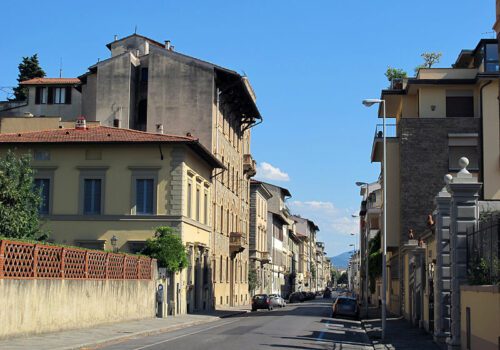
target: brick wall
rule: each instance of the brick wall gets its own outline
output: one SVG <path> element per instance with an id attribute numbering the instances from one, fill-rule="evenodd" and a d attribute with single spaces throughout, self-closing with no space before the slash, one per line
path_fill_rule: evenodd
<path id="1" fill-rule="evenodd" d="M 409 228 L 413 229 L 418 238 L 426 228 L 426 221 L 427 215 L 432 213 L 434 206 L 434 197 L 444 185 L 443 176 L 449 172 L 448 155 L 448 133 L 480 133 L 480 120 L 476 118 L 402 118 L 399 123 L 398 134 L 400 142 L 400 163 L 401 229 L 402 245 L 408 240 L 407 233 Z M 481 158 L 479 145 L 478 147 L 479 158 Z"/>

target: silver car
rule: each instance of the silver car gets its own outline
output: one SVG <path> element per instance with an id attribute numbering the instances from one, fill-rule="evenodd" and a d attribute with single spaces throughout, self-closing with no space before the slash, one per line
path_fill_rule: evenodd
<path id="1" fill-rule="evenodd" d="M 270 294 L 269 296 L 271 300 L 271 304 L 274 306 L 272 307 L 277 306 L 281 307 L 281 308 L 286 306 L 286 302 L 285 301 L 280 295 L 276 294 Z"/>

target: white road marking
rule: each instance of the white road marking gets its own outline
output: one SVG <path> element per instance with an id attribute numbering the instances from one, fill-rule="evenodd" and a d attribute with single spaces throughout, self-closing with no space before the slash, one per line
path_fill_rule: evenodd
<path id="1" fill-rule="evenodd" d="M 147 345 L 133 349 L 134 350 L 141 350 L 158 345 L 164 343 L 181 338 L 199 333 L 203 332 L 204 331 L 223 326 L 231 323 L 238 322 L 236 321 L 230 321 L 224 323 L 213 326 L 206 328 L 193 332 L 181 335 L 171 338 L 161 341 L 157 342 L 153 344 Z"/>

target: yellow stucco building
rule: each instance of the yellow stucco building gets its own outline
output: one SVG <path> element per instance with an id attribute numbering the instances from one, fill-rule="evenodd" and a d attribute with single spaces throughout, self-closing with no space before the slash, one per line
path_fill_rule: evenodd
<path id="1" fill-rule="evenodd" d="M 44 220 L 43 228 L 50 232 L 50 237 L 54 242 L 97 249 L 111 249 L 134 253 L 139 252 L 144 246 L 146 239 L 153 237 L 154 229 L 159 226 L 172 226 L 180 235 L 189 255 L 189 266 L 171 280 L 167 294 L 170 315 L 209 309 L 213 291 L 211 287 L 209 258 L 212 228 L 211 223 L 212 170 L 224 166 L 193 137 L 149 133 L 126 129 L 100 126 L 87 127 L 77 123 L 77 128 L 62 128 L 27 132 L 0 134 L 0 152 L 4 153 L 10 149 L 19 154 L 32 154 L 32 165 L 36 171 L 35 185 L 41 188 L 43 200 L 40 210 Z"/>

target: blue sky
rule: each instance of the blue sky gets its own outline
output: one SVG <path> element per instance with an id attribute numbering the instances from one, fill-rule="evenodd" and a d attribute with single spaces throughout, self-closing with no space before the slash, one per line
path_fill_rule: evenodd
<path id="1" fill-rule="evenodd" d="M 479 38 L 488 37 L 495 18 L 494 0 L 467 1 L 463 0 L 379 1 L 368 0 L 350 1 L 330 0 L 318 1 L 270 0 L 252 1 L 71 1 L 27 1 L 22 2 L 9 1 L 2 4 L 2 39 L 0 74 L 0 87 L 16 86 L 17 68 L 22 56 L 37 54 L 48 76 L 58 77 L 61 58 L 63 63 L 63 77 L 76 77 L 99 59 L 110 57 L 105 44 L 113 40 L 115 34 L 121 37 L 131 34 L 136 25 L 138 33 L 159 41 L 170 39 L 176 50 L 247 74 L 256 92 L 264 123 L 255 128 L 252 137 L 252 152 L 259 164 L 260 176 L 289 189 L 293 195 L 289 204 L 292 210 L 316 221 L 320 227 L 320 239 L 325 241 L 329 256 L 347 251 L 354 238 L 348 234 L 357 229 L 357 223 L 350 215 L 359 209 L 359 192 L 354 181 L 374 181 L 378 175 L 378 165 L 369 163 L 377 110 L 364 108 L 360 102 L 363 98 L 378 97 L 387 83 L 384 73 L 388 65 L 406 69 L 409 73 L 421 62 L 420 54 L 425 51 L 441 51 L 443 55 L 440 66 L 446 67 L 451 65 L 461 49 L 474 48 Z"/>

